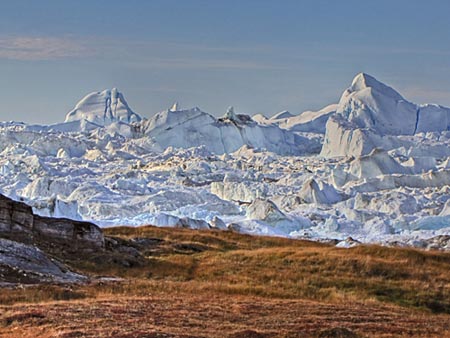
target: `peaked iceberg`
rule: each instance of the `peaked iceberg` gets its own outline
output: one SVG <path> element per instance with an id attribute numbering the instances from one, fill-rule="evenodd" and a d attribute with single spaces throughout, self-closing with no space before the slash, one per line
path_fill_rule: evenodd
<path id="1" fill-rule="evenodd" d="M 70 122 L 84 120 L 103 126 L 116 122 L 132 123 L 141 121 L 142 119 L 138 114 L 134 113 L 128 105 L 123 95 L 115 87 L 111 90 L 104 90 L 100 92 L 94 92 L 89 94 L 79 101 L 73 110 L 66 115 L 65 122 Z"/>
<path id="2" fill-rule="evenodd" d="M 398 147 L 400 142 L 398 136 L 412 136 L 422 132 L 444 132 L 450 129 L 450 109 L 442 106 L 429 104 L 423 105 L 417 105 L 408 101 L 392 88 L 380 82 L 368 74 L 360 73 L 354 79 L 350 87 L 346 89 L 342 95 L 335 114 L 327 122 L 324 142 L 321 154 L 326 157 L 341 156 L 355 156 L 368 155 L 376 146 L 388 150 Z"/>

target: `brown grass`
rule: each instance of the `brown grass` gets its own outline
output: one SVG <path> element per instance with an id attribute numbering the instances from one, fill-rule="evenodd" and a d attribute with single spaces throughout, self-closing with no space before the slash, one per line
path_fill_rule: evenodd
<path id="1" fill-rule="evenodd" d="M 194 293 L 189 290 L 178 290 L 173 292 L 171 285 L 168 291 L 149 292 L 146 296 L 103 296 L 90 299 L 25 305 L 17 304 L 6 309 L 0 323 L 0 337 L 253 337 L 318 337 L 323 331 L 342 328 L 361 336 L 374 337 L 446 337 L 450 328 L 448 315 L 434 315 L 372 302 L 360 303 L 352 301 L 344 301 L 338 304 L 332 303 L 236 295 L 229 295 L 204 290 Z"/>
<path id="2" fill-rule="evenodd" d="M 122 251 L 107 251 L 74 256 L 55 252 L 51 253 L 80 271 L 95 276 L 105 275 L 125 278 L 120 282 L 95 281 L 88 285 L 74 286 L 58 286 L 44 285 L 0 292 L 0 308 L 5 314 L 0 316 L 0 335 L 9 336 L 16 330 L 25 337 L 39 327 L 44 338 L 53 334 L 66 337 L 96 336 L 141 337 L 203 336 L 208 337 L 275 337 L 332 336 L 349 330 L 362 336 L 385 337 L 399 336 L 438 337 L 450 336 L 450 254 L 415 250 L 374 246 L 362 246 L 350 249 L 339 249 L 329 245 L 312 242 L 265 237 L 255 237 L 220 231 L 198 231 L 149 227 L 133 228 L 120 227 L 105 230 L 106 234 L 121 244 Z M 45 318 L 26 315 L 44 309 Z M 109 320 L 119 313 L 126 324 Z M 137 238 L 155 239 L 147 242 L 134 241 Z"/>

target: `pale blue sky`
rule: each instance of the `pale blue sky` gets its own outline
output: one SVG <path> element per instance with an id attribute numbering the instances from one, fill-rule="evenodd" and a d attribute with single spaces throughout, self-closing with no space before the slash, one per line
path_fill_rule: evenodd
<path id="1" fill-rule="evenodd" d="M 0 120 L 17 120 L 36 123 L 62 122 L 66 113 L 87 93 L 116 86 L 123 93 L 133 110 L 147 117 L 177 101 L 185 108 L 196 106 L 215 115 L 222 115 L 229 105 L 234 105 L 237 112 L 271 114 L 286 109 L 296 113 L 309 109 L 316 109 L 337 101 L 356 73 L 364 71 L 393 86 L 407 98 L 418 103 L 433 102 L 450 106 L 450 2 L 445 0 L 309 1 L 228 0 L 220 1 L 180 0 L 140 1 L 50 0 L 1 1 L 0 18 L 0 85 L 1 93 Z"/>

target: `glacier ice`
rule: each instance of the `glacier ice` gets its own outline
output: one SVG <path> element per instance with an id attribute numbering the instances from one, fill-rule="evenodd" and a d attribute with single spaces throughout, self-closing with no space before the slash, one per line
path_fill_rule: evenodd
<path id="1" fill-rule="evenodd" d="M 115 88 L 114 89 L 91 93 L 86 96 L 76 105 L 74 109 L 67 114 L 65 121 L 66 122 L 85 120 L 95 124 L 104 125 L 120 121 L 128 123 L 139 122 L 142 118 L 130 109 L 122 94 Z"/>
<path id="2" fill-rule="evenodd" d="M 341 240 L 339 246 L 348 247 L 363 242 L 395 243 L 420 243 L 420 239 L 450 234 L 450 109 L 433 104 L 419 105 L 409 102 L 393 89 L 369 75 L 361 73 L 357 75 L 339 101 L 318 111 L 309 111 L 298 114 L 282 111 L 269 118 L 239 114 L 231 106 L 222 117 L 218 118 L 197 108 L 181 109 L 177 102 L 169 109 L 146 118 L 132 111 L 122 94 L 115 89 L 92 93 L 83 98 L 67 116 L 65 122 L 51 125 L 32 125 L 14 122 L 0 122 L 0 193 L 29 203 L 38 214 L 92 221 L 102 226 L 151 224 L 161 226 L 230 230 L 246 233 L 301 238 L 336 238 Z"/>

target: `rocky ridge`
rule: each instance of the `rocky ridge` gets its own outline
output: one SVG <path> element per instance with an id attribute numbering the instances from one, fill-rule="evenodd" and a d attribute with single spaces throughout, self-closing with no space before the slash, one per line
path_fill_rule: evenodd
<path id="1" fill-rule="evenodd" d="M 0 284 L 5 285 L 12 283 L 40 283 L 44 282 L 61 283 L 75 283 L 87 281 L 87 277 L 71 271 L 67 266 L 56 259 L 50 257 L 37 246 L 44 243 L 51 246 L 58 246 L 63 250 L 75 255 L 84 252 L 90 252 L 102 249 L 105 244 L 102 232 L 97 226 L 91 223 L 62 219 L 43 217 L 36 215 L 32 212 L 32 208 L 24 203 L 15 201 L 0 195 Z"/>

